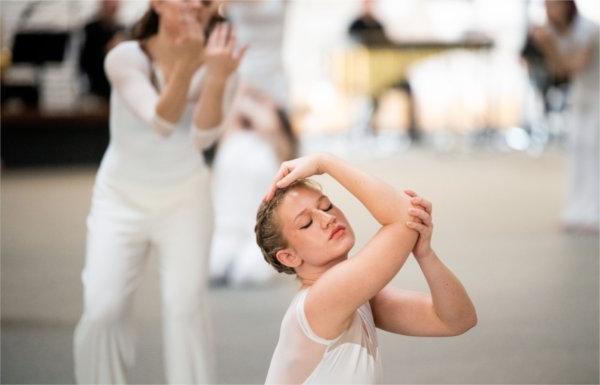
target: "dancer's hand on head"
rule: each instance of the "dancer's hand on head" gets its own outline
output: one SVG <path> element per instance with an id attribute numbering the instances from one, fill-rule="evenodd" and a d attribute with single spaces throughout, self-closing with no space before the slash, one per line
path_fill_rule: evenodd
<path id="1" fill-rule="evenodd" d="M 413 207 L 409 209 L 410 220 L 405 224 L 410 228 L 417 231 L 419 233 L 419 237 L 412 251 L 416 258 L 421 258 L 430 255 L 433 251 L 431 247 L 431 242 L 433 227 L 431 212 L 432 214 L 432 204 L 427 200 L 419 196 L 413 190 L 405 190 L 404 192 L 411 197 L 411 203 Z"/>
<path id="2" fill-rule="evenodd" d="M 220 23 L 215 28 L 210 35 L 205 50 L 205 61 L 207 69 L 207 77 L 211 77 L 215 80 L 225 81 L 238 67 L 248 47 L 246 46 L 240 48 L 236 47 L 236 39 L 234 31 L 228 23 Z"/>
<path id="3" fill-rule="evenodd" d="M 271 200 L 278 188 L 284 188 L 288 186 L 296 180 L 310 177 L 314 175 L 319 175 L 323 173 L 322 166 L 322 161 L 325 155 L 323 154 L 314 154 L 287 161 L 282 163 L 273 180 L 272 184 L 264 198 L 265 201 Z"/>

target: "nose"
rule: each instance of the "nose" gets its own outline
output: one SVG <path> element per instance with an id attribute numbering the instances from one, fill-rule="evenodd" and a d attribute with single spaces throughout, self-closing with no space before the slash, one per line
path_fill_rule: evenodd
<path id="1" fill-rule="evenodd" d="M 323 229 L 326 229 L 330 227 L 332 223 L 336 222 L 336 218 L 335 216 L 321 210 L 317 210 L 319 217 L 319 221 Z"/>

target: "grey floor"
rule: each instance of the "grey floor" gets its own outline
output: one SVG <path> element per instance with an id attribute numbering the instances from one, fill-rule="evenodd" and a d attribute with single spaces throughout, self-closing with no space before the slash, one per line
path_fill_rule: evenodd
<path id="1" fill-rule="evenodd" d="M 555 150 L 535 159 L 522 154 L 475 153 L 458 155 L 440 155 L 413 149 L 405 154 L 378 160 L 356 155 L 351 162 L 399 187 L 411 187 L 434 202 L 434 248 L 465 284 L 477 307 L 480 324 L 463 336 L 451 338 L 411 338 L 380 332 L 386 383 L 599 383 L 599 249 L 597 236 L 567 235 L 560 231 L 559 214 L 565 198 L 565 164 L 563 155 Z M 85 240 L 85 222 L 95 170 L 91 167 L 2 171 L 1 229 L 2 243 L 2 308 L 1 383 L 72 383 L 72 333 L 81 311 L 81 273 Z M 295 289 L 293 279 L 282 277 L 268 287 L 249 290 L 211 289 L 210 298 L 219 383 L 260 383 L 264 378 L 277 337 L 279 322 Z M 161 356 L 159 287 L 155 260 L 151 260 L 135 305 L 138 322 L 138 357 L 129 379 L 135 383 L 164 383 Z M 377 227 L 361 206 L 327 178 L 320 178 L 329 196 L 343 208 L 355 228 L 360 247 Z M 399 287 L 426 290 L 425 282 L 411 259 L 393 282 Z"/>

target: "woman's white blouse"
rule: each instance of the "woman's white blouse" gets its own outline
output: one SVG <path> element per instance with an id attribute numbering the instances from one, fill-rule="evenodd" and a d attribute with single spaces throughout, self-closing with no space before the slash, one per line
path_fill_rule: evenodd
<path id="1" fill-rule="evenodd" d="M 201 169 L 206 167 L 202 158 L 201 150 L 207 148 L 217 140 L 224 129 L 223 124 L 213 128 L 200 130 L 194 126 L 193 119 L 195 110 L 200 93 L 204 71 L 202 68 L 195 73 L 189 88 L 187 105 L 179 121 L 175 124 L 170 123 L 156 115 L 155 109 L 159 99 L 159 91 L 165 84 L 163 75 L 150 61 L 137 41 L 128 41 L 119 44 L 109 52 L 105 60 L 105 71 L 112 87 L 110 102 L 110 142 L 101 164 L 98 177 L 114 183 L 123 183 L 140 187 L 162 188 L 170 185 L 182 183 Z M 232 102 L 237 82 L 233 76 L 228 80 L 224 97 L 223 120 Z M 157 79 L 156 86 L 152 82 L 152 78 Z"/>

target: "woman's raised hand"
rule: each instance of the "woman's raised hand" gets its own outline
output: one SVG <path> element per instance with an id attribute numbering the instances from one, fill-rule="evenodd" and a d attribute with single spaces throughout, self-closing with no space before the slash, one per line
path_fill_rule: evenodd
<path id="1" fill-rule="evenodd" d="M 178 22 L 176 31 L 174 31 L 174 36 L 173 45 L 177 51 L 177 56 L 182 64 L 187 65 L 194 70 L 202 65 L 204 58 L 204 47 L 205 41 L 203 27 L 199 21 L 190 12 L 180 13 L 179 24 Z"/>
<path id="2" fill-rule="evenodd" d="M 322 164 L 325 154 L 314 154 L 283 162 L 275 176 L 272 184 L 264 198 L 265 201 L 271 200 L 278 188 L 285 188 L 295 181 L 299 179 L 307 178 L 314 175 L 319 175 L 323 173 Z"/>
<path id="3" fill-rule="evenodd" d="M 240 48 L 236 47 L 236 39 L 234 31 L 228 23 L 219 23 L 214 29 L 210 35 L 205 50 L 204 55 L 207 72 L 207 76 L 217 80 L 226 80 L 238 67 L 248 46 L 245 46 Z"/>
<path id="4" fill-rule="evenodd" d="M 431 242 L 433 228 L 432 215 L 432 203 L 420 196 L 412 190 L 405 190 L 405 193 L 411 197 L 412 208 L 408 210 L 411 218 L 406 224 L 409 228 L 417 231 L 419 233 L 419 237 L 412 251 L 414 256 L 418 258 L 426 257 L 432 253 Z"/>

